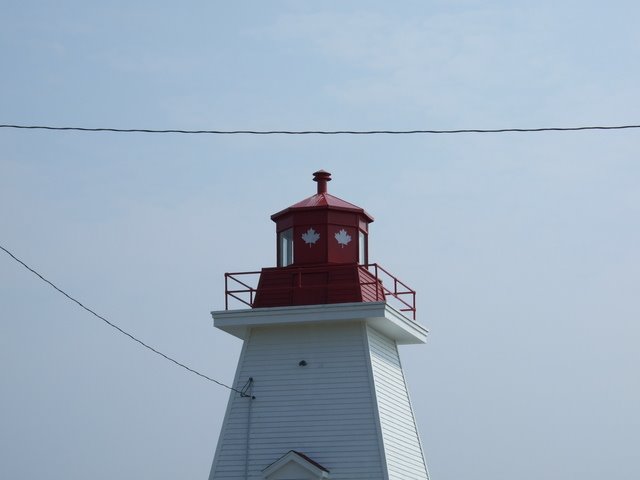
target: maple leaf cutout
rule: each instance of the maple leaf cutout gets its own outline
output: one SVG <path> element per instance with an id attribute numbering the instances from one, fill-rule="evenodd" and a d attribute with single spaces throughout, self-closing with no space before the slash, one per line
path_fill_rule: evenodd
<path id="1" fill-rule="evenodd" d="M 342 229 L 334 235 L 337 241 L 341 246 L 343 249 L 345 245 L 347 245 L 351 240 L 351 236 L 343 229 Z"/>
<path id="2" fill-rule="evenodd" d="M 313 243 L 314 245 L 318 240 L 320 238 L 320 234 L 316 232 L 313 228 L 309 228 L 307 232 L 302 234 L 302 236 L 301 236 L 305 243 L 309 244 L 310 249 Z"/>

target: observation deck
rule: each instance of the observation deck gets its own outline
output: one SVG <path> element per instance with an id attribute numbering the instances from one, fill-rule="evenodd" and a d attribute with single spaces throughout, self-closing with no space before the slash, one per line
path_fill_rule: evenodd
<path id="1" fill-rule="evenodd" d="M 385 302 L 412 320 L 416 320 L 416 292 L 377 263 L 363 265 L 355 263 L 349 264 L 327 264 L 299 267 L 294 266 L 266 268 L 259 271 L 225 273 L 225 310 L 248 307 L 255 308 L 362 302 Z"/>

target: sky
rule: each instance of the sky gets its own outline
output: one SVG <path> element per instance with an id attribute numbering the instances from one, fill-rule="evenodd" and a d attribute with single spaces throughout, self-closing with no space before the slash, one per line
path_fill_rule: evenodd
<path id="1" fill-rule="evenodd" d="M 418 320 L 431 331 L 427 345 L 401 347 L 401 356 L 432 479 L 638 479 L 640 440 L 640 305 L 638 290 L 640 271 L 639 130 L 492 134 L 388 136 L 215 136 L 57 132 L 0 129 L 0 244 L 94 310 L 160 350 L 224 383 L 231 383 L 242 343 L 213 327 L 210 311 L 224 309 L 224 272 L 254 270 L 275 264 L 275 230 L 270 215 L 316 192 L 311 173 L 322 168 L 334 174 L 328 191 L 371 212 L 370 257 L 418 291 Z M 640 124 L 640 5 L 636 2 L 549 1 L 259 2 L 48 2 L 0 0 L 0 124 L 165 129 L 433 129 Z M 229 392 L 154 355 L 89 315 L 0 252 L 0 477 L 14 479 L 207 479 Z"/>

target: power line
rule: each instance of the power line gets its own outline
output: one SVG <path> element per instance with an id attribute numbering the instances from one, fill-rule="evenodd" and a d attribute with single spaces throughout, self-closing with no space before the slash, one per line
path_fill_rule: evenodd
<path id="1" fill-rule="evenodd" d="M 156 354 L 196 375 L 221 386 L 238 393 L 245 398 L 251 395 L 246 392 L 246 386 L 241 390 L 236 389 L 218 381 L 206 375 L 201 373 L 174 359 L 142 341 L 89 308 L 57 286 L 17 257 L 0 244 L 0 248 L 14 260 L 20 264 L 25 268 L 55 289 L 57 291 L 78 305 L 85 310 L 137 343 Z"/>
<path id="2" fill-rule="evenodd" d="M 0 128 L 64 131 L 95 132 L 136 133 L 173 134 L 203 134 L 226 135 L 382 135 L 439 134 L 494 133 L 520 133 L 580 131 L 589 130 L 610 130 L 639 129 L 640 125 L 592 126 L 562 127 L 516 128 L 482 129 L 477 128 L 467 129 L 435 130 L 420 129 L 412 130 L 195 130 L 173 129 L 151 129 L 135 128 L 129 129 L 100 127 L 96 128 L 84 127 L 65 127 L 34 125 L 18 125 L 4 124 Z"/>

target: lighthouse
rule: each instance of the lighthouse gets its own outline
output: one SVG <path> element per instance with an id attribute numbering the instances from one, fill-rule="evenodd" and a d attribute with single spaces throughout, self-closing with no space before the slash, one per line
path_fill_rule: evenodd
<path id="1" fill-rule="evenodd" d="M 243 345 L 212 465 L 209 480 L 409 480 L 428 479 L 428 472 L 398 351 L 398 345 L 426 343 L 427 330 L 416 321 L 415 292 L 377 263 L 369 263 L 369 226 L 374 219 L 365 210 L 328 193 L 329 173 L 321 170 L 313 174 L 318 189 L 315 194 L 270 216 L 276 226 L 276 265 L 252 272 L 225 273 L 225 310 L 212 312 L 215 327 L 243 340 Z"/>

